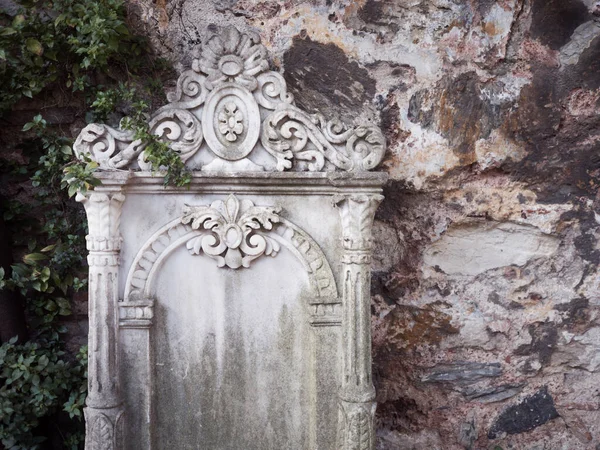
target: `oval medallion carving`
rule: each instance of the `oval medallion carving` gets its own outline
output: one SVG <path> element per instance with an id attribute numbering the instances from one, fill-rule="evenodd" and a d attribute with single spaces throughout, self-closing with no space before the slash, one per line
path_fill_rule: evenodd
<path id="1" fill-rule="evenodd" d="M 252 151 L 258 140 L 260 133 L 260 115 L 259 106 L 250 91 L 233 83 L 225 83 L 213 90 L 207 99 L 202 118 L 202 123 L 205 139 L 209 147 L 218 157 L 231 161 L 243 159 Z"/>

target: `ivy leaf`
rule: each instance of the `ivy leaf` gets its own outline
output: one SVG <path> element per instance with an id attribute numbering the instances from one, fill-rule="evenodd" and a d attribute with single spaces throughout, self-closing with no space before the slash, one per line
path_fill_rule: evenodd
<path id="1" fill-rule="evenodd" d="M 26 46 L 27 50 L 39 56 L 43 55 L 43 47 L 41 43 L 36 39 L 32 38 L 28 38 L 26 41 Z"/>
<path id="2" fill-rule="evenodd" d="M 39 358 L 38 363 L 38 368 L 39 370 L 43 370 L 48 364 L 49 362 L 49 358 L 45 355 L 43 355 Z"/>
<path id="3" fill-rule="evenodd" d="M 111 36 L 108 40 L 108 44 L 109 48 L 115 51 L 117 51 L 119 47 L 119 40 L 118 36 Z"/>
<path id="4" fill-rule="evenodd" d="M 22 24 L 23 24 L 25 20 L 25 16 L 21 14 L 14 16 L 14 18 L 12 24 L 13 27 L 18 27 Z"/>
<path id="5" fill-rule="evenodd" d="M 37 261 L 41 261 L 48 258 L 48 256 L 41 253 L 32 253 L 24 256 L 23 259 L 24 262 L 31 265 L 36 263 Z"/>
<path id="6" fill-rule="evenodd" d="M 18 32 L 14 29 L 9 27 L 5 27 L 1 32 L 0 30 L 0 36 L 7 36 L 12 35 L 17 33 Z"/>
<path id="7" fill-rule="evenodd" d="M 75 184 L 71 184 L 68 189 L 68 195 L 69 197 L 73 197 L 78 191 L 79 190 L 79 186 Z"/>

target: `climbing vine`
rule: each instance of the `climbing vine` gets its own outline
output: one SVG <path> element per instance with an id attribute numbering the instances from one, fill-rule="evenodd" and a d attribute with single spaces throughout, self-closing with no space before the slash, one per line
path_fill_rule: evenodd
<path id="1" fill-rule="evenodd" d="M 86 348 L 76 351 L 68 345 L 70 321 L 65 319 L 73 314 L 73 297 L 86 294 L 87 278 L 84 213 L 72 198 L 76 192 L 92 189 L 101 182 L 94 176 L 98 165 L 91 161 L 76 161 L 72 153 L 72 134 L 54 123 L 44 115 L 45 106 L 57 104 L 73 105 L 81 122 L 102 122 L 129 128 L 145 145 L 145 156 L 155 169 L 164 174 L 166 184 L 185 185 L 191 179 L 178 155 L 148 129 L 146 113 L 155 101 L 163 102 L 162 77 L 170 77 L 168 63 L 152 56 L 144 39 L 131 32 L 122 0 L 22 0 L 14 10 L 0 11 L 0 119 L 8 120 L 15 108 L 22 109 L 30 102 L 40 111 L 21 127 L 21 136 L 2 150 L 0 161 L 2 219 L 11 232 L 14 264 L 0 268 L 0 290 L 11 291 L 18 295 L 24 305 L 29 333 L 28 340 L 14 338 L 0 344 L 0 448 L 15 449 L 60 448 L 77 449 L 83 446 L 83 404 L 86 393 Z"/>

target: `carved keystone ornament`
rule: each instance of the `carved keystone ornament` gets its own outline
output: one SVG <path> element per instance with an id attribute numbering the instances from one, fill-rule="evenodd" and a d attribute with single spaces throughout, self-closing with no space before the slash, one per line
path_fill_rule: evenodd
<path id="1" fill-rule="evenodd" d="M 230 195 L 225 201 L 217 200 L 209 206 L 186 206 L 183 212 L 182 223 L 189 224 L 194 230 L 205 229 L 213 233 L 192 238 L 186 245 L 191 254 L 200 254 L 201 250 L 216 260 L 219 267 L 226 266 L 233 269 L 237 269 L 241 267 L 250 267 L 250 262 L 262 255 L 275 256 L 280 249 L 280 245 L 267 235 L 261 234 L 260 229 L 267 231 L 273 229 L 273 223 L 279 222 L 280 207 L 256 207 L 251 200 L 239 201 L 234 195 Z"/>
<path id="2" fill-rule="evenodd" d="M 73 146 L 77 157 L 98 162 L 101 185 L 77 198 L 85 207 L 89 225 L 89 385 L 86 411 L 86 450 L 142 449 L 263 450 L 374 450 L 375 392 L 371 376 L 370 293 L 371 230 L 386 174 L 370 171 L 382 161 L 386 144 L 381 130 L 373 126 L 346 126 L 339 121 L 307 113 L 295 106 L 281 73 L 269 70 L 268 55 L 257 34 L 226 27 L 209 36 L 191 67 L 180 75 L 175 92 L 168 94 L 169 103 L 148 118 L 149 129 L 175 149 L 192 174 L 189 188 L 163 187 L 161 177 L 146 159 L 144 144 L 129 131 L 94 123 L 84 127 Z"/>

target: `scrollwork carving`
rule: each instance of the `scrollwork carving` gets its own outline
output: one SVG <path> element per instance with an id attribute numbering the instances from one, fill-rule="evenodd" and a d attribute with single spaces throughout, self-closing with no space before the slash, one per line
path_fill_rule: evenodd
<path id="1" fill-rule="evenodd" d="M 385 140 L 379 128 L 361 126 L 347 129 L 341 122 L 335 121 L 328 122 L 320 115 L 310 115 L 292 105 L 282 104 L 270 115 L 264 120 L 261 136 L 261 141 L 264 147 L 277 161 L 277 169 L 281 171 L 292 168 L 292 160 L 308 161 L 308 171 L 320 171 L 324 169 L 326 161 L 336 168 L 348 171 L 362 171 L 374 168 L 382 160 L 385 150 Z"/>
<path id="2" fill-rule="evenodd" d="M 77 138 L 73 146 L 75 155 L 80 159 L 89 158 L 98 163 L 101 168 L 106 169 L 118 169 L 125 168 L 136 159 L 143 149 L 142 141 L 133 139 L 133 132 L 127 131 L 116 130 L 104 124 L 88 124 L 81 132 Z"/>
<path id="3" fill-rule="evenodd" d="M 249 156 L 258 146 L 259 135 L 262 145 L 275 160 L 267 165 L 275 170 L 314 171 L 364 171 L 374 169 L 384 156 L 385 142 L 381 129 L 371 126 L 348 127 L 335 120 L 326 120 L 322 115 L 310 115 L 293 105 L 293 97 L 287 90 L 286 81 L 280 73 L 268 70 L 267 54 L 258 34 L 251 32 L 242 33 L 230 26 L 212 34 L 204 44 L 199 58 L 193 60 L 192 68 L 181 73 L 175 92 L 168 95 L 169 102 L 149 118 L 149 127 L 154 133 L 164 138 L 185 162 L 202 148 L 211 150 L 217 158 L 207 164 L 204 170 L 264 170 L 264 167 L 252 162 Z M 85 155 L 98 162 L 102 169 L 152 169 L 144 157 L 142 143 L 138 140 L 133 141 L 133 132 L 116 130 L 105 125 L 91 124 L 82 131 L 74 146 L 76 154 L 83 159 Z"/>
<path id="4" fill-rule="evenodd" d="M 193 70 L 185 70 L 180 76 L 177 83 L 176 91 L 168 94 L 167 97 L 170 103 L 168 108 L 191 109 L 200 106 L 205 101 L 208 91 L 208 90 L 205 86 L 206 77 Z"/>
<path id="5" fill-rule="evenodd" d="M 285 80 L 281 74 L 271 71 L 259 74 L 257 77 L 258 87 L 254 94 L 257 102 L 265 109 L 274 110 L 279 103 L 293 104 L 293 95 L 287 92 L 287 86 Z"/>
<path id="6" fill-rule="evenodd" d="M 203 139 L 202 128 L 201 124 L 194 114 L 184 109 L 180 109 L 166 108 L 153 117 L 149 123 L 150 130 L 154 134 L 165 139 L 166 141 L 171 143 L 171 148 L 179 153 L 182 160 L 185 161 L 189 158 L 200 148 Z"/>
<path id="7" fill-rule="evenodd" d="M 226 266 L 233 269 L 243 267 L 248 268 L 253 260 L 263 255 L 276 256 L 280 248 L 279 244 L 266 234 L 261 233 L 261 230 L 268 231 L 280 220 L 278 214 L 282 208 L 274 207 L 255 206 L 252 201 L 245 199 L 240 202 L 234 195 L 230 195 L 225 201 L 219 200 L 214 202 L 209 206 L 187 206 L 182 217 L 182 223 L 191 225 L 192 229 L 210 231 L 210 233 L 201 235 L 190 240 L 186 245 L 191 254 L 200 254 L 201 250 L 208 256 L 216 260 L 219 267 Z"/>

